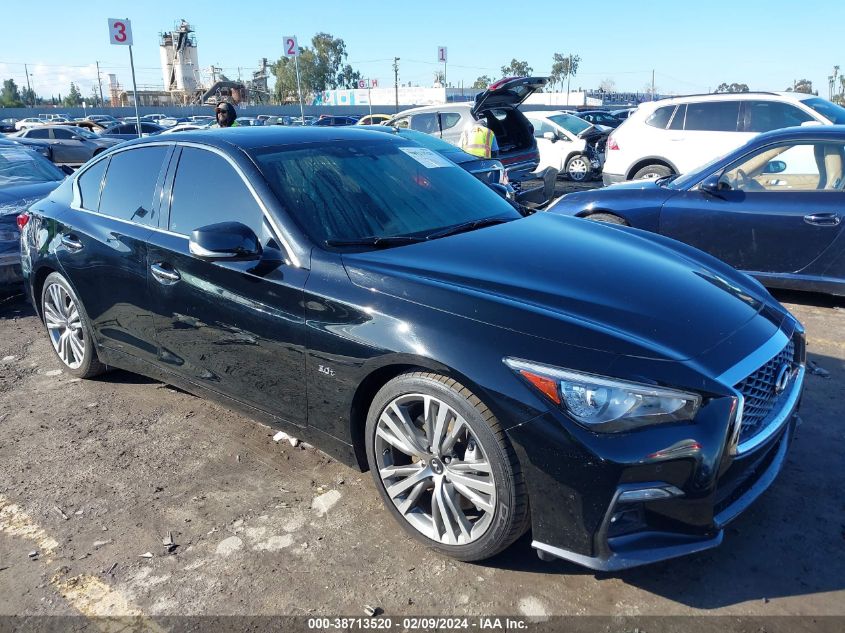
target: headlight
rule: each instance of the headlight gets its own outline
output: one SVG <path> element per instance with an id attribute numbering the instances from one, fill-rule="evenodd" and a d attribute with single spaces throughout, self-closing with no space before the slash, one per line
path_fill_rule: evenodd
<path id="1" fill-rule="evenodd" d="M 697 394 L 588 374 L 507 357 L 504 362 L 550 400 L 564 409 L 569 416 L 586 428 L 598 432 L 619 432 L 655 424 L 694 419 L 701 402 L 701 397 Z"/>

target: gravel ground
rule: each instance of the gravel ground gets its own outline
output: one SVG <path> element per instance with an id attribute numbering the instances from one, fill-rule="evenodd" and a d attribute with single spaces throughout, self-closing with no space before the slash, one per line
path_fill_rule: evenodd
<path id="1" fill-rule="evenodd" d="M 2 302 L 0 313 L 0 614 L 55 615 L 364 615 L 364 605 L 375 605 L 394 617 L 417 614 L 554 616 L 558 615 L 760 615 L 845 616 L 845 497 L 842 493 L 845 441 L 841 400 L 845 376 L 845 301 L 798 293 L 778 295 L 807 327 L 810 357 L 830 376 L 808 375 L 799 434 L 784 470 L 770 490 L 728 530 L 723 546 L 710 552 L 616 574 L 598 574 L 563 562 L 541 563 L 526 536 L 500 556 L 483 564 L 463 564 L 440 557 L 406 537 L 381 504 L 369 474 L 356 472 L 314 449 L 272 440 L 273 430 L 222 407 L 145 378 L 118 371 L 88 382 L 62 373 L 39 321 L 19 296 Z M 722 629 L 743 629 L 730 618 Z"/>

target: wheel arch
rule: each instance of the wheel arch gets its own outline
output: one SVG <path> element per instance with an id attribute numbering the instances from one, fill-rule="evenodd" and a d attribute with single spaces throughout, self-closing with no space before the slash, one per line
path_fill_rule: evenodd
<path id="1" fill-rule="evenodd" d="M 626 173 L 626 180 L 631 180 L 636 173 L 641 169 L 649 165 L 662 165 L 672 170 L 676 174 L 680 173 L 679 171 L 673 163 L 664 157 L 652 156 L 641 158 L 631 166 Z"/>

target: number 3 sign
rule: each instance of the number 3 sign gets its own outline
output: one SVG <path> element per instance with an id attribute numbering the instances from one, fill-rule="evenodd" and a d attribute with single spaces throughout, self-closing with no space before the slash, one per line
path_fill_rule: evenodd
<path id="1" fill-rule="evenodd" d="M 284 36 L 284 56 L 288 58 L 295 57 L 299 56 L 299 51 L 297 42 L 297 38 L 294 36 Z"/>
<path id="2" fill-rule="evenodd" d="M 113 45 L 126 45 L 130 46 L 133 44 L 132 37 L 131 24 L 128 19 L 108 19 L 110 42 Z"/>

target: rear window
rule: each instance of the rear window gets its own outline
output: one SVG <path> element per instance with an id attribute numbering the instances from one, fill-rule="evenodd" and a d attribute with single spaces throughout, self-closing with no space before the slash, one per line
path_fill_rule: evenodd
<path id="1" fill-rule="evenodd" d="M 99 212 L 115 218 L 152 226 L 157 226 L 157 219 L 153 211 L 153 203 L 156 186 L 168 148 L 164 146 L 152 146 L 133 149 L 112 155 L 101 197 Z"/>
<path id="2" fill-rule="evenodd" d="M 453 112 L 445 112 L 440 114 L 442 129 L 445 130 L 451 128 L 455 126 L 460 122 L 461 118 L 461 114 Z"/>
<path id="3" fill-rule="evenodd" d="M 92 211 L 98 210 L 101 185 L 109 160 L 103 159 L 96 163 L 85 171 L 78 179 L 78 185 L 81 197 L 81 204 L 82 208 Z"/>
<path id="4" fill-rule="evenodd" d="M 673 106 L 666 106 L 658 108 L 646 119 L 645 123 L 650 126 L 661 129 L 665 129 L 670 119 L 675 108 L 674 104 Z"/>
<path id="5" fill-rule="evenodd" d="M 695 103 L 688 103 L 684 130 L 701 131 L 711 131 L 736 132 L 738 123 L 740 101 L 721 101 L 719 102 Z"/>

